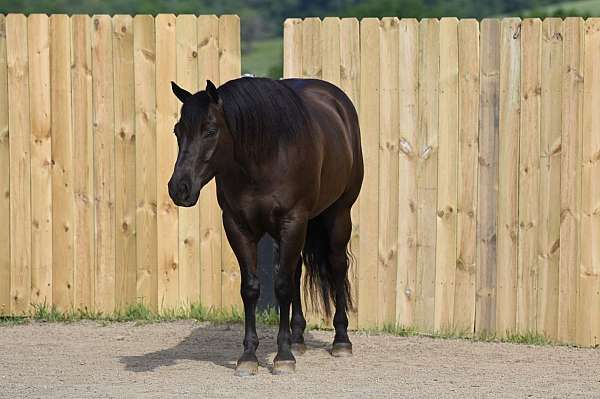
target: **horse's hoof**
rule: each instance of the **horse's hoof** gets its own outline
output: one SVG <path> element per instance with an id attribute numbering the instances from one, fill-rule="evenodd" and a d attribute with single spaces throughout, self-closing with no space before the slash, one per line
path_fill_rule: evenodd
<path id="1" fill-rule="evenodd" d="M 240 377 L 252 376 L 257 374 L 258 370 L 258 362 L 252 361 L 242 361 L 237 364 L 234 375 Z"/>
<path id="2" fill-rule="evenodd" d="M 303 343 L 292 343 L 291 348 L 291 350 L 294 355 L 294 356 L 298 356 L 303 355 L 306 351 L 306 345 Z"/>
<path id="3" fill-rule="evenodd" d="M 332 346 L 331 355 L 335 357 L 347 357 L 352 356 L 352 344 L 350 343 L 334 343 Z"/>
<path id="4" fill-rule="evenodd" d="M 272 372 L 275 375 L 287 374 L 294 373 L 295 371 L 295 361 L 291 360 L 284 360 L 282 361 L 276 361 L 274 362 L 274 366 Z"/>

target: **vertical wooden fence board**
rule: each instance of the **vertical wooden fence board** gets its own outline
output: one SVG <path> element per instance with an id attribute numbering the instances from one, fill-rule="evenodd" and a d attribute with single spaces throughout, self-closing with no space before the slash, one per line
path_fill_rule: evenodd
<path id="1" fill-rule="evenodd" d="M 10 314 L 10 164 L 9 141 L 9 109 L 8 86 L 7 61 L 6 17 L 0 14 L 0 315 Z"/>
<path id="2" fill-rule="evenodd" d="M 479 333 L 494 331 L 496 323 L 495 319 L 496 311 L 496 256 L 497 248 L 496 235 L 497 213 L 498 177 L 498 136 L 499 102 L 500 36 L 500 21 L 493 19 L 484 19 L 480 26 L 480 104 L 479 141 L 478 198 L 477 233 L 477 283 L 476 306 L 475 331 Z"/>
<path id="3" fill-rule="evenodd" d="M 31 280 L 31 214 L 30 167 L 30 131 L 29 108 L 28 63 L 27 38 L 27 18 L 21 14 L 9 14 L 6 19 L 8 79 L 9 126 L 10 166 L 10 224 L 11 228 L 10 245 L 11 266 L 10 277 L 10 309 L 13 314 L 20 314 L 25 312 L 29 309 Z"/>
<path id="4" fill-rule="evenodd" d="M 560 184 L 562 113 L 562 83 L 563 37 L 562 18 L 550 18 L 543 21 L 542 30 L 542 80 L 541 103 L 540 164 L 540 188 L 538 249 L 539 253 L 538 298 L 538 318 L 537 323 L 538 331 L 551 339 L 555 339 L 557 334 L 558 320 L 559 257 L 560 251 Z"/>
<path id="5" fill-rule="evenodd" d="M 600 95 L 600 18 L 590 18 L 585 21 L 585 42 L 583 116 L 582 159 L 581 226 L 581 261 L 579 275 L 579 291 L 577 309 L 577 322 L 576 343 L 585 346 L 594 346 L 600 343 L 600 280 L 600 245 L 596 244 L 600 241 L 600 213 L 597 209 L 600 198 L 600 159 L 598 155 L 600 151 Z"/>
<path id="6" fill-rule="evenodd" d="M 224 15 L 219 18 L 219 64 L 220 84 L 223 84 L 230 80 L 238 78 L 241 73 L 239 60 L 240 56 L 240 24 L 238 15 Z M 238 263 L 227 239 L 225 232 L 221 228 L 222 253 L 221 257 L 222 267 L 222 286 L 221 296 L 222 306 L 226 309 L 236 308 L 241 309 L 242 305 L 240 293 L 240 273 Z"/>
<path id="7" fill-rule="evenodd" d="M 519 220 L 517 282 L 517 306 L 516 329 L 521 332 L 535 331 L 537 311 L 538 233 L 539 229 L 538 216 L 539 182 L 539 167 L 541 75 L 540 65 L 541 55 L 541 30 L 542 24 L 539 19 L 528 19 L 523 21 L 521 37 L 522 61 L 521 88 L 521 124 L 519 144 Z"/>
<path id="8" fill-rule="evenodd" d="M 158 302 L 159 310 L 176 308 L 183 297 L 181 287 L 182 280 L 181 276 L 183 265 L 182 259 L 185 249 L 179 242 L 181 221 L 178 216 L 184 213 L 184 208 L 178 210 L 168 194 L 168 182 L 171 176 L 177 155 L 177 142 L 173 132 L 176 121 L 179 104 L 171 89 L 171 80 L 183 84 L 177 77 L 178 59 L 178 41 L 179 20 L 172 14 L 161 14 L 156 17 L 155 23 L 156 27 L 156 128 L 157 150 L 156 154 L 157 170 L 157 230 L 160 236 L 157 243 L 158 275 Z M 193 220 L 188 222 L 198 225 L 197 215 Z M 194 35 L 196 20 L 192 16 L 194 27 Z"/>
<path id="9" fill-rule="evenodd" d="M 381 19 L 380 48 L 379 100 L 380 106 L 379 119 L 379 160 L 378 175 L 379 187 L 378 260 L 377 264 L 378 288 L 378 325 L 394 324 L 396 320 L 396 313 L 395 309 L 396 301 L 397 255 L 398 229 L 398 177 L 399 171 L 398 156 L 399 134 L 398 94 L 399 90 L 399 19 L 390 17 Z"/>
<path id="10" fill-rule="evenodd" d="M 133 17 L 126 15 L 114 15 L 113 20 L 113 57 L 115 122 L 114 120 L 115 144 L 115 230 L 116 306 L 121 309 L 136 302 L 136 212 L 136 155 L 134 82 Z"/>
<path id="11" fill-rule="evenodd" d="M 155 22 L 153 17 L 149 15 L 136 15 L 133 22 L 134 32 L 135 109 L 136 153 L 136 225 L 137 299 L 156 311 L 158 307 L 157 250 L 157 229 L 156 208 L 157 204 L 156 153 L 156 112 L 155 62 L 156 58 L 155 43 Z"/>
<path id="12" fill-rule="evenodd" d="M 179 210 L 179 261 L 180 265 L 179 272 L 180 297 L 182 301 L 189 303 L 195 303 L 199 301 L 200 278 L 199 257 L 200 259 L 199 244 L 200 240 L 199 207 L 196 206 Z M 193 94 L 199 90 L 198 77 L 198 47 L 197 20 L 195 16 L 189 15 L 177 16 L 177 82 Z M 173 165 L 176 158 L 176 143 L 173 139 L 175 154 Z"/>
<path id="13" fill-rule="evenodd" d="M 456 267 L 456 249 L 457 238 L 456 234 L 458 190 L 458 115 L 458 74 L 459 70 L 458 27 L 458 20 L 454 18 L 444 18 L 440 21 L 439 104 L 439 143 L 437 172 L 438 184 L 436 242 L 434 327 L 437 331 L 452 328 L 454 313 L 454 298 Z"/>
<path id="14" fill-rule="evenodd" d="M 200 223 L 200 276 L 201 280 L 200 293 L 200 300 L 203 305 L 212 308 L 221 306 L 221 211 L 216 200 L 216 186 L 214 178 L 201 191 L 198 203 Z M 215 85 L 219 85 L 219 20 L 215 15 L 199 16 L 197 29 L 198 35 L 198 71 L 199 89 L 205 89 L 206 80 L 211 79 Z"/>
<path id="15" fill-rule="evenodd" d="M 518 175 L 520 114 L 520 37 L 521 21 L 517 18 L 507 18 L 502 20 L 501 29 L 501 37 L 499 123 L 498 187 L 497 268 L 497 288 L 496 331 L 500 336 L 516 328 L 516 293 L 518 225 Z"/>
<path id="16" fill-rule="evenodd" d="M 313 78 L 322 79 L 322 61 L 323 57 L 321 40 L 322 32 L 321 22 L 319 18 L 306 18 L 302 25 L 302 76 L 305 78 Z"/>
<path id="17" fill-rule="evenodd" d="M 417 144 L 418 158 L 417 169 L 417 196 L 418 200 L 417 223 L 417 265 L 415 309 L 415 324 L 420 328 L 431 331 L 434 327 L 435 287 L 436 230 L 437 186 L 439 95 L 439 86 L 440 28 L 438 19 L 424 19 L 420 21 L 419 70 L 419 122 Z"/>
<path id="18" fill-rule="evenodd" d="M 417 165 L 419 152 L 417 146 L 419 91 L 419 22 L 414 19 L 401 19 L 399 30 L 399 79 L 398 83 L 399 93 L 399 170 L 397 186 L 399 191 L 398 204 L 398 243 L 396 293 L 396 323 L 403 326 L 412 326 L 414 321 L 416 282 L 417 248 Z"/>
<path id="19" fill-rule="evenodd" d="M 158 254 L 158 301 L 159 309 L 173 309 L 177 307 L 180 299 L 183 299 L 181 288 L 182 258 L 185 248 L 179 243 L 181 221 L 178 216 L 184 213 L 184 208 L 178 210 L 170 198 L 168 191 L 168 182 L 171 176 L 177 155 L 177 145 L 173 130 L 176 121 L 179 104 L 171 89 L 171 81 L 177 81 L 182 84 L 177 78 L 178 58 L 178 38 L 179 22 L 173 14 L 161 14 L 156 17 L 156 93 L 157 175 L 157 229 L 160 234 L 157 244 Z M 194 225 L 198 224 L 197 217 L 191 221 Z M 196 21 L 192 16 L 194 27 L 194 34 Z"/>
<path id="20" fill-rule="evenodd" d="M 92 22 L 90 17 L 86 15 L 77 15 L 72 17 L 71 22 L 72 104 L 73 148 L 73 169 L 78 172 L 73 174 L 74 206 L 74 254 L 75 258 L 74 283 L 75 288 L 74 299 L 75 308 L 82 309 L 93 309 L 95 301 L 94 295 L 95 279 L 95 262 L 94 193 L 93 189 L 94 177 L 93 160 L 94 160 L 93 131 L 92 76 L 91 43 Z"/>
<path id="21" fill-rule="evenodd" d="M 28 31 L 29 89 L 31 136 L 31 216 L 32 220 L 31 241 L 31 303 L 52 303 L 52 212 L 51 149 L 50 68 L 49 41 L 49 23 L 48 16 L 44 14 L 33 14 L 28 17 Z"/>
<path id="22" fill-rule="evenodd" d="M 74 147 L 72 125 L 71 75 L 70 20 L 66 15 L 54 15 L 50 17 L 51 97 L 52 123 L 51 127 L 53 172 L 52 177 L 53 231 L 52 235 L 53 249 L 53 269 L 52 274 L 53 296 L 53 302 L 61 311 L 72 307 L 74 303 L 74 270 L 75 266 L 74 251 L 74 230 L 75 220 L 74 197 L 74 176 L 76 172 L 73 162 L 73 151 Z"/>
<path id="23" fill-rule="evenodd" d="M 457 200 L 457 237 L 453 326 L 459 331 L 465 331 L 472 332 L 474 328 L 476 287 L 476 237 L 478 146 L 479 88 L 479 25 L 477 21 L 472 19 L 460 20 L 458 27 L 458 65 L 459 69 L 458 94 L 458 170 L 457 185 L 458 189 Z"/>
<path id="24" fill-rule="evenodd" d="M 322 50 L 322 79 L 334 84 L 339 87 L 341 74 L 340 73 L 341 54 L 340 53 L 341 42 L 340 29 L 340 18 L 328 17 L 323 20 L 321 30 Z"/>
<path id="25" fill-rule="evenodd" d="M 360 300 L 358 304 L 358 324 L 360 328 L 374 327 L 377 323 L 378 295 L 376 295 L 378 288 L 378 252 L 377 248 L 379 216 L 378 206 L 379 202 L 378 166 L 379 162 L 379 111 L 380 107 L 379 98 L 379 79 L 372 79 L 380 74 L 380 21 L 375 18 L 364 18 L 360 24 L 360 46 L 361 58 L 360 73 L 362 77 L 360 81 L 360 119 L 363 153 L 365 168 L 364 181 L 359 199 L 360 203 L 359 230 L 360 239 L 358 265 L 358 296 Z M 302 45 L 307 48 L 305 41 Z M 303 57 L 308 54 L 304 51 Z"/>
<path id="26" fill-rule="evenodd" d="M 583 63 L 584 51 L 583 44 L 584 34 L 583 30 L 584 22 L 582 18 L 566 18 L 564 24 L 563 62 L 562 69 L 562 104 L 561 173 L 560 182 L 561 186 L 560 227 L 559 291 L 558 308 L 558 326 L 557 337 L 560 342 L 575 343 L 576 336 L 578 280 L 580 253 L 581 184 L 581 162 L 583 86 Z"/>
<path id="27" fill-rule="evenodd" d="M 296 18 L 290 18 L 285 20 L 284 25 L 283 70 L 283 77 L 286 78 L 302 77 L 302 57 L 303 49 L 302 45 L 303 29 L 303 23 L 302 19 Z"/>
<path id="28" fill-rule="evenodd" d="M 345 18 L 341 20 L 340 27 L 340 86 L 352 101 L 358 113 L 360 109 L 360 27 L 357 18 Z M 356 308 L 358 303 L 357 272 L 357 266 L 356 261 L 359 256 L 359 201 L 357 201 L 352 208 L 351 212 L 352 224 L 352 233 L 349 248 L 352 255 L 350 262 L 349 275 L 349 280 L 351 284 L 351 294 L 353 299 L 354 309 L 349 310 L 348 314 L 349 322 L 349 328 L 356 329 L 358 322 Z"/>
<path id="29" fill-rule="evenodd" d="M 104 312 L 111 312 L 115 307 L 115 223 L 115 172 L 114 105 L 113 74 L 112 21 L 110 17 L 105 15 L 93 16 L 92 51 L 92 73 L 94 128 L 94 172 L 95 208 L 95 309 Z"/>

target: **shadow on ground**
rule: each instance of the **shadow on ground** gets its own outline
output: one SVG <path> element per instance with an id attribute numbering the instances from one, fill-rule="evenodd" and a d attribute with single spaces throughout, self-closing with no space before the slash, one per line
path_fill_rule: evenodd
<path id="1" fill-rule="evenodd" d="M 175 346 L 170 348 L 134 356 L 120 356 L 120 362 L 124 364 L 126 370 L 136 372 L 144 372 L 153 371 L 158 368 L 175 365 L 179 360 L 187 360 L 209 362 L 219 366 L 235 370 L 236 360 L 242 354 L 243 329 L 238 326 L 228 326 L 214 327 L 207 328 L 201 327 L 195 328 L 188 336 Z M 264 329 L 259 331 L 260 346 L 257 351 L 260 366 L 268 368 L 276 351 L 276 331 Z M 306 350 L 327 350 L 331 344 L 316 338 L 309 332 L 305 334 Z"/>

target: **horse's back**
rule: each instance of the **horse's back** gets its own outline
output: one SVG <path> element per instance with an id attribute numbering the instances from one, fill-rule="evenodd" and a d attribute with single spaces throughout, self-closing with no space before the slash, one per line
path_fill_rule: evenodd
<path id="1" fill-rule="evenodd" d="M 321 202 L 318 211 L 325 209 L 334 202 L 340 199 L 344 202 L 343 206 L 349 206 L 355 202 L 361 187 L 363 175 L 363 164 L 358 116 L 355 108 L 352 102 L 344 92 L 336 86 L 328 82 L 315 79 L 286 79 L 281 81 L 297 93 L 304 103 L 311 118 L 312 133 L 320 144 L 322 152 L 321 187 Z"/>

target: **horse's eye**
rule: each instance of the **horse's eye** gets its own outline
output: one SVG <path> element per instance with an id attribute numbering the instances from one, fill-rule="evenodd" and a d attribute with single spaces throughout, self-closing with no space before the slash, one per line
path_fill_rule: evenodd
<path id="1" fill-rule="evenodd" d="M 217 133 L 217 129 L 218 128 L 210 126 L 212 127 L 208 127 L 206 133 L 209 136 L 213 135 Z"/>

